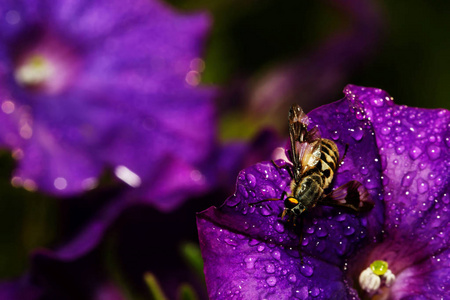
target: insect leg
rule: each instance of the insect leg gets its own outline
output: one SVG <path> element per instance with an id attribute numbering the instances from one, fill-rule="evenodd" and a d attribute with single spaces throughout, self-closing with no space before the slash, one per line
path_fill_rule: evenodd
<path id="1" fill-rule="evenodd" d="M 269 201 L 277 201 L 284 200 L 285 196 L 286 198 L 287 192 L 285 191 L 283 191 L 281 197 L 279 198 L 270 198 L 259 201 L 258 202 L 250 203 L 249 206 L 251 206 L 255 205 Z"/>
<path id="2" fill-rule="evenodd" d="M 345 147 L 344 153 L 342 157 L 339 161 L 337 165 L 338 167 L 341 166 L 342 163 L 346 156 L 348 150 L 349 144 L 346 144 Z"/>
<path id="3" fill-rule="evenodd" d="M 291 178 L 293 178 L 293 174 L 291 168 L 291 166 L 287 164 L 282 166 L 277 165 L 274 160 L 271 160 L 271 161 L 276 168 L 283 169 L 287 170 Z"/>

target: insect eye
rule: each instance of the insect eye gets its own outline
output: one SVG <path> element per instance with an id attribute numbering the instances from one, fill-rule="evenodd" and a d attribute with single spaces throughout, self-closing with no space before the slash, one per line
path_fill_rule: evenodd
<path id="1" fill-rule="evenodd" d="M 290 197 L 285 200 L 284 204 L 286 208 L 291 209 L 295 207 L 299 203 L 298 200 L 292 197 Z"/>

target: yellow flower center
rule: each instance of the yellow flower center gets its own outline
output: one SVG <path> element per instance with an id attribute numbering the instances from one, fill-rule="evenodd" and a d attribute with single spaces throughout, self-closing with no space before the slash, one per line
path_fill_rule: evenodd
<path id="1" fill-rule="evenodd" d="M 380 260 L 376 260 L 370 264 L 370 267 L 374 274 L 378 275 L 380 276 L 385 274 L 388 269 L 388 264 L 386 261 Z"/>

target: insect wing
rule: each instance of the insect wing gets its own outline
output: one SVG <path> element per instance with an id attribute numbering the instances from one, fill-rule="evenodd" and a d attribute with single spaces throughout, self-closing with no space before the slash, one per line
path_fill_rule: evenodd
<path id="1" fill-rule="evenodd" d="M 321 145 L 320 140 L 318 140 L 310 144 L 306 142 L 299 144 L 297 149 L 295 149 L 299 151 L 299 157 L 301 157 L 302 174 L 304 173 L 315 166 L 320 160 L 321 154 Z"/>
<path id="2" fill-rule="evenodd" d="M 293 104 L 290 109 L 288 118 L 289 120 L 289 124 L 300 123 L 305 125 L 306 128 L 309 124 L 309 118 L 304 112 L 301 107 L 297 104 Z"/>
<path id="3" fill-rule="evenodd" d="M 320 133 L 317 127 L 314 127 L 310 130 L 309 130 L 305 138 L 305 141 L 308 143 L 312 143 L 320 139 Z"/>
<path id="4" fill-rule="evenodd" d="M 346 207 L 359 212 L 364 212 L 369 210 L 373 208 L 374 204 L 371 200 L 370 195 L 364 186 L 360 182 L 353 180 L 339 187 L 323 198 L 319 201 L 322 205 L 342 207 Z"/>

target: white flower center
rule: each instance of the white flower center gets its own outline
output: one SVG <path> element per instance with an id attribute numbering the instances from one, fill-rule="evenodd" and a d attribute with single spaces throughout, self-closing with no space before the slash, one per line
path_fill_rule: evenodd
<path id="1" fill-rule="evenodd" d="M 18 83 L 27 86 L 38 86 L 46 83 L 46 81 L 54 75 L 55 69 L 53 65 L 49 60 L 44 57 L 40 55 L 34 55 L 29 57 L 26 61 L 17 68 L 15 72 L 15 77 Z"/>
<path id="2" fill-rule="evenodd" d="M 379 290 L 383 283 L 386 287 L 390 287 L 394 283 L 396 278 L 394 274 L 388 268 L 388 263 L 380 260 L 375 260 L 369 267 L 362 271 L 359 277 L 359 281 L 361 288 L 369 294 L 372 295 L 376 293 Z"/>

